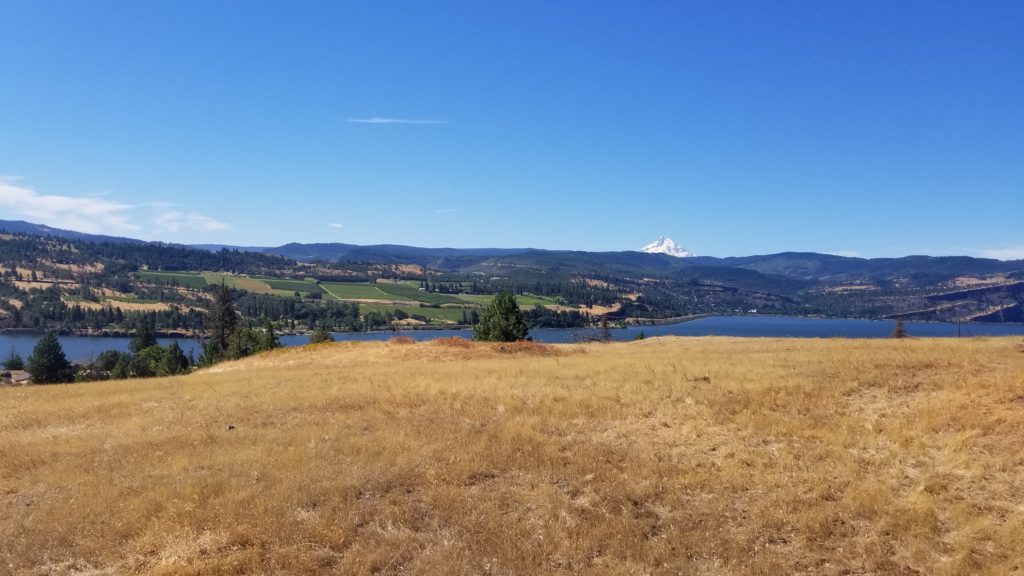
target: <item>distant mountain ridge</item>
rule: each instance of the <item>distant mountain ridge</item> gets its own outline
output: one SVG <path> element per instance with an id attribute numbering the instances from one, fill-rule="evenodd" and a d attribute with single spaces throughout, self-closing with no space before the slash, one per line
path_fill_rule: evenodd
<path id="1" fill-rule="evenodd" d="M 81 240 L 93 242 L 106 242 L 140 244 L 146 243 L 145 241 L 126 237 L 92 234 L 56 228 L 18 220 L 0 220 L 0 232 L 45 236 L 75 240 Z"/>
<path id="2" fill-rule="evenodd" d="M 803 281 L 823 281 L 836 284 L 859 279 L 950 278 L 962 275 L 988 275 L 1002 273 L 1024 274 L 1024 260 L 1006 261 L 960 256 L 937 257 L 919 256 L 868 259 L 807 252 L 786 252 L 774 254 L 722 258 L 705 256 L 677 257 L 685 250 L 664 236 L 653 244 L 660 245 L 651 253 L 641 251 L 597 252 L 516 248 L 428 248 L 387 244 L 366 246 L 342 243 L 290 243 L 275 247 L 250 247 L 214 244 L 191 245 L 186 247 L 211 251 L 232 250 L 279 256 L 296 261 L 357 262 L 380 264 L 413 264 L 451 271 L 498 272 L 502 270 L 525 269 L 573 271 L 599 274 L 609 272 L 640 277 L 647 275 L 696 277 L 701 273 L 713 277 L 722 276 L 721 269 L 747 270 L 771 277 L 782 277 Z M 146 244 L 143 240 L 114 236 L 89 234 L 20 221 L 0 220 L 0 231 L 95 242 Z"/>
<path id="3" fill-rule="evenodd" d="M 748 313 L 957 321 L 1024 322 L 1024 260 L 1003 261 L 962 256 L 944 257 L 914 256 L 870 259 L 800 252 L 721 258 L 702 256 L 679 257 L 679 247 L 665 238 L 653 253 L 637 251 L 599 252 L 521 248 L 427 248 L 387 244 L 368 246 L 339 243 L 291 243 L 275 247 L 244 247 L 221 245 L 188 246 L 69 231 L 18 221 L 0 221 L 0 230 L 17 234 L 0 240 L 6 275 L 17 275 L 28 266 L 39 266 L 38 274 L 73 281 L 97 282 L 96 272 L 88 278 L 60 266 L 79 261 L 107 275 L 105 288 L 160 299 L 168 296 L 147 283 L 147 272 L 170 273 L 173 282 L 193 283 L 188 272 L 226 273 L 266 278 L 268 288 L 292 294 L 310 278 L 326 282 L 373 282 L 374 278 L 418 280 L 433 287 L 432 300 L 442 293 L 492 294 L 502 290 L 557 299 L 583 309 L 606 307 L 621 319 L 641 321 L 708 313 Z M 0 319 L 16 317 L 15 305 L 0 298 Z M 18 293 L 18 301 L 48 296 L 17 292 L 17 283 L 1 287 Z M 147 271 L 120 277 L 116 270 Z M 63 238 L 62 246 L 39 238 Z M 51 260 L 55 254 L 64 254 L 59 262 Z"/>

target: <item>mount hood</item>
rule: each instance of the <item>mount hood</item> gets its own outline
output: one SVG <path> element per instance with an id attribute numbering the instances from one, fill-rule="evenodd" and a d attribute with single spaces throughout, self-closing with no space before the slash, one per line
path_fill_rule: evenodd
<path id="1" fill-rule="evenodd" d="M 662 236 L 655 241 L 647 245 L 640 249 L 641 252 L 655 254 L 666 254 L 675 257 L 689 257 L 695 255 L 682 246 L 678 245 L 670 238 Z"/>

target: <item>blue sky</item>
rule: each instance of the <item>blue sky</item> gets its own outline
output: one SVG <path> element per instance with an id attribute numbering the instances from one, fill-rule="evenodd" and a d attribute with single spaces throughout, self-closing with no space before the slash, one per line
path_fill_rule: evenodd
<path id="1" fill-rule="evenodd" d="M 605 250 L 636 249 L 664 233 L 698 254 L 724 256 L 799 250 L 870 256 L 960 254 L 1024 258 L 1024 2 L 839 2 L 302 2 L 14 1 L 0 3 L 0 216 L 90 231 L 178 242 L 274 245 L 292 241 Z"/>

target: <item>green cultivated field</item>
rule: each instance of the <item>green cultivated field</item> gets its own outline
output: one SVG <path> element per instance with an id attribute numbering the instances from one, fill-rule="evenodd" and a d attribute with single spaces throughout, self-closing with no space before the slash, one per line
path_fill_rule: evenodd
<path id="1" fill-rule="evenodd" d="M 250 292 L 264 294 L 274 294 L 282 296 L 292 296 L 295 291 L 278 290 L 272 289 L 265 280 L 257 278 L 235 276 L 213 272 L 203 272 L 202 275 L 210 285 L 215 285 L 222 282 L 231 287 L 238 289 L 242 289 Z"/>
<path id="2" fill-rule="evenodd" d="M 162 284 L 170 284 L 175 283 L 180 286 L 188 288 L 199 289 L 207 286 L 207 281 L 197 273 L 173 272 L 143 271 L 138 271 L 136 276 L 144 280 Z"/>
<path id="3" fill-rule="evenodd" d="M 318 285 L 314 283 L 300 280 L 288 280 L 268 278 L 264 280 L 272 289 L 279 290 L 283 290 L 292 292 L 311 293 L 323 293 L 323 289 Z"/>
<path id="4" fill-rule="evenodd" d="M 422 291 L 415 287 L 386 284 L 382 285 L 377 285 L 380 289 L 387 293 L 402 299 L 418 301 L 433 304 L 447 304 L 464 303 L 464 301 L 454 295 L 439 294 Z"/>
<path id="5" fill-rule="evenodd" d="M 399 297 L 383 291 L 378 286 L 366 283 L 322 283 L 321 287 L 326 294 L 338 300 L 408 300 L 408 298 Z"/>
<path id="6" fill-rule="evenodd" d="M 424 316 L 433 323 L 443 323 L 446 321 L 461 323 L 463 319 L 463 309 L 459 308 L 441 308 L 406 306 L 399 306 L 375 304 L 360 304 L 360 313 L 365 314 L 370 311 L 381 313 L 389 311 L 401 310 L 410 316 L 415 315 Z"/>
<path id="7" fill-rule="evenodd" d="M 403 280 L 381 279 L 377 279 L 377 286 L 388 285 L 405 286 L 415 288 L 413 289 L 419 288 L 421 284 L 420 281 L 414 280 Z"/>
<path id="8" fill-rule="evenodd" d="M 141 271 L 136 273 L 140 279 L 163 284 L 176 284 L 188 288 L 201 289 L 209 285 L 217 285 L 223 281 L 230 287 L 246 290 L 255 293 L 291 296 L 296 292 L 305 293 L 321 293 L 322 289 L 314 283 L 301 280 L 293 280 L 268 277 L 242 277 L 214 272 L 179 272 Z"/>
<path id="9" fill-rule="evenodd" d="M 380 311 L 400 309 L 410 314 L 418 314 L 436 320 L 462 321 L 462 307 L 487 306 L 493 299 L 494 295 L 457 295 L 433 293 L 419 290 L 417 281 L 382 282 L 375 284 L 355 282 L 338 282 L 317 284 L 311 281 L 265 277 L 242 277 L 213 272 L 190 273 L 186 272 L 141 271 L 136 275 L 142 279 L 165 284 L 175 283 L 183 287 L 199 289 L 224 282 L 231 287 L 255 293 L 291 296 L 296 292 L 304 293 L 322 293 L 326 298 L 340 301 L 358 300 L 406 301 L 445 306 L 444 309 L 396 305 L 363 305 L 360 309 Z M 522 308 L 560 304 L 558 300 L 532 295 L 516 295 L 516 301 Z"/>
<path id="10" fill-rule="evenodd" d="M 438 305 L 481 306 L 486 306 L 495 297 L 492 295 L 457 295 L 433 293 L 419 290 L 413 283 L 394 284 L 390 283 L 324 283 L 320 285 L 327 295 L 338 300 L 406 300 Z M 538 304 L 543 306 L 560 304 L 558 300 L 532 295 L 516 295 L 516 301 L 522 307 L 532 307 Z M 461 311 L 457 310 L 458 314 L 461 321 Z"/>

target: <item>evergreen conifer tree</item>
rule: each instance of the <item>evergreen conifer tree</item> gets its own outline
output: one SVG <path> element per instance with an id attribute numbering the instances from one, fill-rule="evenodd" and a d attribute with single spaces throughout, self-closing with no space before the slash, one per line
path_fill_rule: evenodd
<path id="1" fill-rule="evenodd" d="M 32 374 L 32 378 L 35 383 L 42 384 L 70 382 L 73 378 L 73 371 L 55 334 L 51 332 L 43 336 L 36 344 L 27 362 L 27 369 Z"/>
<path id="2" fill-rule="evenodd" d="M 187 372 L 190 364 L 188 359 L 184 354 L 181 348 L 176 341 L 172 341 L 168 346 L 162 358 L 159 372 L 163 375 L 170 375 L 181 374 Z"/>
<path id="3" fill-rule="evenodd" d="M 275 333 L 273 324 L 268 318 L 264 317 L 263 322 L 263 330 L 261 337 L 260 349 L 264 351 L 280 347 L 281 346 L 280 342 Z"/>
<path id="4" fill-rule="evenodd" d="M 511 292 L 503 291 L 495 297 L 492 301 L 484 310 L 479 321 L 474 327 L 474 340 L 512 342 L 524 339 L 527 335 L 528 328 L 522 313 Z"/>
<path id="5" fill-rule="evenodd" d="M 231 339 L 238 327 L 238 317 L 233 307 L 233 297 L 230 289 L 222 278 L 221 284 L 215 289 L 214 296 L 209 312 L 209 325 L 211 340 L 211 344 L 215 345 L 219 350 L 223 351 L 227 349 Z"/>
<path id="6" fill-rule="evenodd" d="M 149 323 L 144 317 L 138 323 L 135 330 L 135 334 L 129 344 L 129 348 L 133 353 L 138 354 L 148 347 L 159 345 Z"/>

